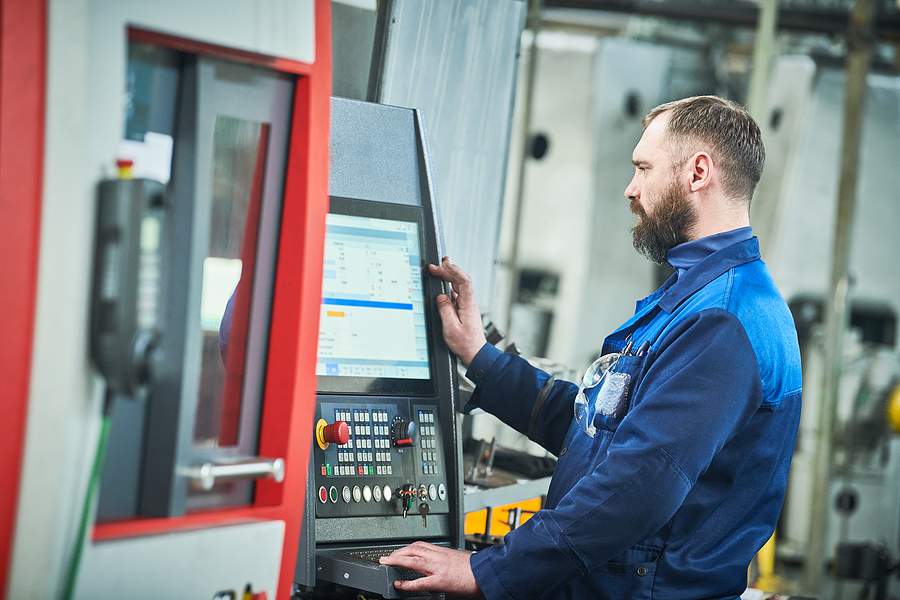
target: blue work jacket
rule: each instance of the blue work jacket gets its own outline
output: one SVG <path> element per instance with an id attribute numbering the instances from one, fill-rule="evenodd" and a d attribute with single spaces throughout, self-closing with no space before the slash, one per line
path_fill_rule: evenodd
<path id="1" fill-rule="evenodd" d="M 750 238 L 716 251 L 639 302 L 634 316 L 605 339 L 601 353 L 648 347 L 641 357 L 634 351 L 620 358 L 611 369 L 626 383 L 615 411 L 599 411 L 593 419 L 597 434 L 589 436 L 572 414 L 577 385 L 555 379 L 522 359 L 486 344 L 472 362 L 468 374 L 477 384 L 471 403 L 493 414 L 559 457 L 543 510 L 505 537 L 505 544 L 474 553 L 470 564 L 485 598 L 561 598 L 682 600 L 738 598 L 746 589 L 748 564 L 774 531 L 783 502 L 801 409 L 801 370 L 798 343 L 792 317 L 761 259 L 757 238 Z"/>

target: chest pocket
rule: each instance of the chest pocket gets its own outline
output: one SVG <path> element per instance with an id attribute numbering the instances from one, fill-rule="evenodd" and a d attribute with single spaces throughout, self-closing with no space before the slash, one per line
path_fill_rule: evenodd
<path id="1" fill-rule="evenodd" d="M 615 431 L 618 426 L 630 409 L 633 392 L 639 382 L 643 366 L 647 358 L 647 353 L 642 356 L 630 355 L 620 357 L 607 373 L 602 384 L 596 390 L 592 390 L 596 395 L 595 402 L 596 410 L 593 423 L 597 430 Z"/>

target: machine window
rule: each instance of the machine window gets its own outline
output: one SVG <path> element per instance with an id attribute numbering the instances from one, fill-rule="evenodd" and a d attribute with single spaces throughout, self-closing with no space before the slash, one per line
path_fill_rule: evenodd
<path id="1" fill-rule="evenodd" d="M 203 263 L 200 321 L 203 339 L 201 377 L 194 429 L 194 442 L 200 446 L 227 447 L 238 445 L 253 280 L 266 153 L 269 125 L 222 115 L 217 115 L 213 138 L 212 197 L 210 220 L 209 248 Z M 227 309 L 230 313 L 231 328 L 227 340 L 220 339 L 219 328 Z"/>

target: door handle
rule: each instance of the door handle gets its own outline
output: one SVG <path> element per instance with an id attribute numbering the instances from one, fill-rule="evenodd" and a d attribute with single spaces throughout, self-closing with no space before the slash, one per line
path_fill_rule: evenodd
<path id="1" fill-rule="evenodd" d="M 266 478 L 281 483 L 284 478 L 284 460 L 279 458 L 248 457 L 250 458 L 226 459 L 214 461 L 209 461 L 184 469 L 183 473 L 191 482 L 193 486 L 203 491 L 209 491 L 219 482 L 226 481 L 256 479 Z"/>

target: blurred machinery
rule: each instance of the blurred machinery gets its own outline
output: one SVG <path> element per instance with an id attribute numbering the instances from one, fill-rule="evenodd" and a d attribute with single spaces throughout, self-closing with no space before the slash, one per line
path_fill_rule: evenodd
<path id="1" fill-rule="evenodd" d="M 892 306 L 878 303 L 857 303 L 850 306 L 848 343 L 843 354 L 838 422 L 833 443 L 833 477 L 830 487 L 827 546 L 835 582 L 828 592 L 832 598 L 854 597 L 855 590 L 862 595 L 870 586 L 876 598 L 888 598 L 889 589 L 896 596 L 900 581 L 890 579 L 896 557 L 900 552 L 900 439 L 891 417 L 900 389 L 896 350 L 897 316 Z M 814 418 L 818 407 L 806 403 L 791 481 L 781 525 L 780 555 L 802 561 L 810 527 L 809 514 L 811 479 L 808 467 L 812 440 L 816 434 Z M 798 328 L 804 364 L 805 386 L 813 386 L 822 373 L 821 327 L 822 299 L 800 295 L 790 303 Z"/>

